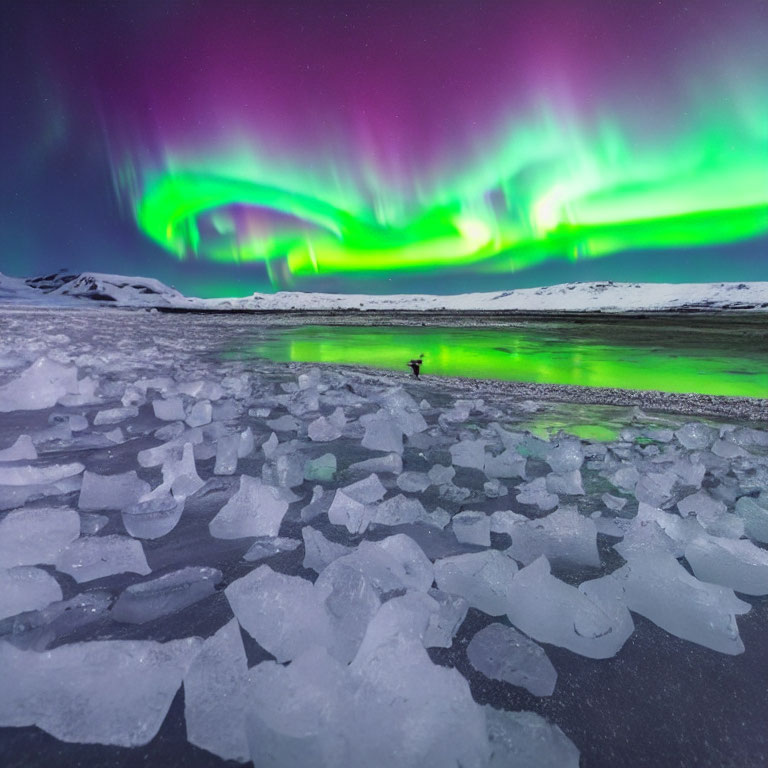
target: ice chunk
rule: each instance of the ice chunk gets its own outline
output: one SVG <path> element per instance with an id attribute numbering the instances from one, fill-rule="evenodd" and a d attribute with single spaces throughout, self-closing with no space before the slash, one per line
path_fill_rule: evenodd
<path id="1" fill-rule="evenodd" d="M 272 432 L 267 440 L 263 443 L 262 448 L 264 454 L 267 459 L 271 459 L 274 455 L 277 448 L 279 444 L 276 434 Z"/>
<path id="2" fill-rule="evenodd" d="M 212 406 L 210 400 L 200 400 L 194 404 L 185 420 L 189 427 L 199 427 L 211 423 L 212 417 Z"/>
<path id="3" fill-rule="evenodd" d="M 434 576 L 432 564 L 415 541 L 404 534 L 397 534 L 376 542 L 364 541 L 351 553 L 330 563 L 320 576 L 327 578 L 329 573 L 339 568 L 349 567 L 363 573 L 380 596 L 397 590 L 412 589 L 425 592 L 432 586 Z"/>
<path id="4" fill-rule="evenodd" d="M 300 514 L 302 522 L 308 522 L 323 514 L 327 514 L 329 508 L 335 496 L 335 492 L 330 492 L 326 491 L 320 486 L 314 486 L 310 503 L 303 507 Z"/>
<path id="5" fill-rule="evenodd" d="M 374 414 L 367 414 L 360 417 L 360 422 L 365 430 L 362 442 L 362 446 L 369 449 L 396 453 L 401 455 L 403 451 L 403 445 L 402 441 L 403 433 L 401 428 L 387 411 L 381 410 Z"/>
<path id="6" fill-rule="evenodd" d="M 78 508 L 84 511 L 105 510 L 119 510 L 137 503 L 140 498 L 149 492 L 150 488 L 149 484 L 139 478 L 134 470 L 125 473 L 112 475 L 102 475 L 89 471 L 85 472 L 78 502 Z"/>
<path id="7" fill-rule="evenodd" d="M 184 677 L 184 696 L 187 739 L 193 744 L 224 759 L 244 762 L 248 761 L 248 746 L 245 729 L 245 714 L 247 709 L 248 667 L 237 620 L 233 619 L 205 641 Z"/>
<path id="8" fill-rule="evenodd" d="M 497 479 L 493 479 L 488 481 L 483 484 L 483 491 L 487 498 L 498 498 L 508 494 L 508 488 Z"/>
<path id="9" fill-rule="evenodd" d="M 689 450 L 699 450 L 708 448 L 716 438 L 717 434 L 716 430 L 704 424 L 698 423 L 690 423 L 685 425 L 676 431 L 675 435 L 679 443 Z"/>
<path id="10" fill-rule="evenodd" d="M 551 493 L 569 495 L 584 495 L 581 473 L 579 469 L 564 473 L 551 473 L 546 476 L 546 489 Z"/>
<path id="11" fill-rule="evenodd" d="M 732 441 L 725 439 L 720 439 L 715 441 L 711 448 L 712 453 L 717 456 L 723 458 L 730 459 L 743 456 L 749 456 L 749 453 Z"/>
<path id="12" fill-rule="evenodd" d="M 271 557 L 282 552 L 294 551 L 301 543 L 298 539 L 283 537 L 259 537 L 253 543 L 243 557 L 245 561 L 252 562 Z"/>
<path id="13" fill-rule="evenodd" d="M 41 610 L 53 602 L 62 600 L 62 592 L 57 582 L 52 576 L 42 569 L 28 566 L 19 566 L 0 570 L 0 620 L 28 611 Z M 10 670 L 4 670 L 3 679 L 6 687 Z"/>
<path id="14" fill-rule="evenodd" d="M 261 480 L 247 475 L 241 475 L 239 489 L 209 523 L 210 534 L 216 538 L 229 539 L 248 537 L 268 536 L 273 537 L 278 535 L 281 524 L 289 505 L 285 490 L 263 484 Z"/>
<path id="15" fill-rule="evenodd" d="M 662 473 L 648 473 L 641 476 L 636 485 L 634 491 L 637 500 L 652 506 L 657 507 L 670 499 L 678 476 L 673 471 L 667 471 Z"/>
<path id="16" fill-rule="evenodd" d="M 196 493 L 204 484 L 197 472 L 194 454 L 194 448 L 191 442 L 184 443 L 181 459 L 177 460 L 170 455 L 165 459 L 162 466 L 163 483 L 151 492 L 151 498 L 165 496 L 170 492 L 176 499 L 183 499 Z"/>
<path id="17" fill-rule="evenodd" d="M 98 411 L 93 420 L 94 426 L 110 425 L 115 424 L 130 418 L 135 418 L 138 414 L 138 408 L 134 406 L 129 406 L 125 407 L 120 407 Z"/>
<path id="18" fill-rule="evenodd" d="M 263 481 L 269 485 L 276 485 L 285 488 L 291 488 L 300 485 L 304 482 L 304 472 L 305 460 L 302 454 L 295 452 L 281 452 L 277 451 L 272 462 L 264 465 L 262 469 Z"/>
<path id="19" fill-rule="evenodd" d="M 452 528 L 457 540 L 461 543 L 472 544 L 489 547 L 490 545 L 490 519 L 484 512 L 467 510 L 456 514 L 452 519 Z"/>
<path id="20" fill-rule="evenodd" d="M 112 604 L 112 598 L 109 593 L 102 591 L 94 591 L 80 594 L 68 600 L 56 601 L 41 609 L 19 614 L 12 620 L 12 632 L 5 638 L 19 648 L 43 651 L 59 638 L 102 618 Z"/>
<path id="21" fill-rule="evenodd" d="M 509 591 L 517 569 L 515 561 L 503 553 L 496 550 L 486 550 L 481 552 L 458 555 L 437 560 L 434 565 L 435 580 L 439 590 L 465 598 L 470 606 L 492 616 L 500 616 L 505 614 L 509 607 Z"/>
<path id="22" fill-rule="evenodd" d="M 768 594 L 768 551 L 758 547 L 746 540 L 738 540 L 702 535 L 690 541 L 685 550 L 685 556 L 697 578 L 703 581 L 722 585 L 744 594 L 760 596 Z"/>
<path id="23" fill-rule="evenodd" d="M 319 573 L 331 562 L 352 552 L 352 548 L 343 545 L 329 540 L 319 531 L 308 526 L 301 529 L 304 542 L 305 554 L 302 567 L 314 570 Z"/>
<path id="24" fill-rule="evenodd" d="M 373 458 L 351 464 L 348 469 L 355 471 L 361 471 L 375 473 L 390 473 L 399 474 L 402 470 L 402 457 L 397 453 L 390 453 L 384 456 Z"/>
<path id="25" fill-rule="evenodd" d="M 491 523 L 491 532 L 505 534 L 512 536 L 514 528 L 517 524 L 529 520 L 525 516 L 510 510 L 499 510 L 492 513 L 490 517 Z"/>
<path id="26" fill-rule="evenodd" d="M 649 551 L 663 551 L 674 555 L 682 554 L 680 544 L 665 533 L 657 521 L 650 519 L 635 519 L 625 533 L 621 542 L 614 545 L 614 549 L 626 560 Z"/>
<path id="27" fill-rule="evenodd" d="M 516 487 L 521 491 L 516 495 L 516 499 L 519 503 L 536 506 L 545 511 L 553 509 L 558 505 L 559 499 L 557 495 L 549 492 L 546 487 L 546 481 L 544 477 L 534 479 L 530 482 L 521 484 Z"/>
<path id="28" fill-rule="evenodd" d="M 241 442 L 241 436 L 238 434 L 222 436 L 217 442 L 216 455 L 216 459 L 214 469 L 214 474 L 227 476 L 232 475 L 236 472 L 237 468 L 239 450 Z"/>
<path id="29" fill-rule="evenodd" d="M 554 473 L 563 474 L 577 470 L 582 466 L 584 459 L 584 455 L 580 441 L 564 439 L 558 441 L 555 445 L 548 450 L 544 458 L 546 462 L 550 465 Z"/>
<path id="30" fill-rule="evenodd" d="M 447 483 L 450 483 L 455 475 L 455 469 L 451 466 L 435 465 L 428 471 L 428 477 L 431 483 L 437 485 L 443 485 Z"/>
<path id="31" fill-rule="evenodd" d="M 410 524 L 420 521 L 427 521 L 430 517 L 418 499 L 407 497 L 401 493 L 391 498 L 381 502 L 371 510 L 371 522 L 376 524 L 390 526 Z"/>
<path id="32" fill-rule="evenodd" d="M 467 656 L 473 667 L 489 678 L 506 682 L 524 688 L 536 696 L 550 696 L 554 691 L 557 678 L 557 672 L 542 648 L 513 628 L 498 623 L 494 623 L 485 627 L 474 635 L 467 648 Z"/>
<path id="33" fill-rule="evenodd" d="M 491 757 L 487 768 L 510 768 L 514 765 L 529 768 L 579 768 L 580 758 L 578 749 L 558 727 L 549 723 L 539 715 L 532 712 L 519 712 L 501 711 L 485 706 L 487 727 L 491 751 Z"/>
<path id="34" fill-rule="evenodd" d="M 373 509 L 371 505 L 382 498 L 386 491 L 376 475 L 372 474 L 367 478 L 337 490 L 328 512 L 329 521 L 336 525 L 344 525 L 352 533 L 360 533 L 365 531 L 373 515 Z"/>
<path id="35" fill-rule="evenodd" d="M 0 485 L 13 486 L 26 486 L 56 483 L 64 479 L 78 475 L 83 472 L 85 466 L 77 461 L 59 465 L 55 464 L 46 466 L 24 465 L 14 464 L 0 465 Z"/>
<path id="36" fill-rule="evenodd" d="M 60 550 L 79 537 L 80 531 L 80 518 L 74 510 L 66 508 L 41 507 L 43 508 L 20 509 L 10 512 L 0 520 L 0 568 L 9 568 L 20 565 L 53 564 Z"/>
<path id="37" fill-rule="evenodd" d="M 182 399 L 177 396 L 164 399 L 157 399 L 152 402 L 152 405 L 155 417 L 164 421 L 184 421 L 186 416 Z"/>
<path id="38" fill-rule="evenodd" d="M 298 431 L 300 424 L 298 420 L 294 416 L 288 415 L 284 415 L 276 419 L 270 420 L 266 422 L 267 426 L 272 430 L 276 432 L 281 432 Z"/>
<path id="39" fill-rule="evenodd" d="M 310 423 L 308 427 L 308 435 L 311 440 L 317 442 L 329 442 L 338 439 L 342 434 L 341 428 L 323 416 L 321 416 Z"/>
<path id="40" fill-rule="evenodd" d="M 150 580 L 129 586 L 120 595 L 111 610 L 111 616 L 114 620 L 125 623 L 142 624 L 179 611 L 213 594 L 216 586 L 223 577 L 219 570 L 207 567 L 187 567 Z"/>
<path id="41" fill-rule="evenodd" d="M 572 566 L 574 565 L 600 567 L 600 560 L 596 543 L 597 531 L 594 521 L 582 515 L 574 507 L 563 507 L 543 518 L 517 523 L 512 532 L 512 545 L 506 552 L 510 556 L 526 565 L 530 564 L 541 555 L 545 555 L 551 564 Z"/>
<path id="42" fill-rule="evenodd" d="M 455 466 L 471 468 L 483 470 L 485 465 L 485 448 L 488 442 L 484 440 L 463 440 L 449 447 L 452 459 L 452 464 Z"/>
<path id="43" fill-rule="evenodd" d="M 678 502 L 677 508 L 681 516 L 685 517 L 694 514 L 703 521 L 711 520 L 721 516 L 726 512 L 726 505 L 721 501 L 712 498 L 707 492 L 703 490 L 685 497 Z"/>
<path id="44" fill-rule="evenodd" d="M 330 482 L 334 478 L 337 468 L 337 463 L 336 456 L 332 453 L 327 453 L 315 459 L 306 461 L 304 467 L 303 473 L 304 479 L 315 482 Z"/>
<path id="45" fill-rule="evenodd" d="M 56 563 L 57 570 L 70 575 L 79 583 L 86 582 L 119 573 L 130 572 L 146 575 L 150 572 L 141 543 L 135 539 L 118 535 L 93 536 L 77 539 L 59 553 Z"/>
<path id="46" fill-rule="evenodd" d="M 600 498 L 607 508 L 613 511 L 621 511 L 625 506 L 627 502 L 627 499 L 615 496 L 605 492 Z"/>
<path id="47" fill-rule="evenodd" d="M 110 519 L 105 515 L 83 512 L 79 514 L 80 522 L 80 533 L 83 535 L 93 535 L 97 533 L 107 525 Z"/>
<path id="48" fill-rule="evenodd" d="M 619 632 L 613 607 L 604 607 L 599 600 L 594 600 L 582 591 L 559 580 L 551 575 L 548 560 L 543 556 L 518 572 L 512 582 L 509 592 L 509 606 L 507 614 L 513 624 L 535 640 L 567 648 L 576 653 L 591 658 L 609 658 L 616 654 L 630 634 Z"/>
<path id="49" fill-rule="evenodd" d="M 237 458 L 245 458 L 251 455 L 255 447 L 254 435 L 251 427 L 247 427 L 241 434 L 240 432 L 237 454 Z"/>
<path id="50" fill-rule="evenodd" d="M 437 611 L 430 613 L 429 621 L 426 628 L 423 639 L 424 648 L 438 647 L 447 648 L 451 647 L 453 638 L 466 617 L 469 604 L 463 597 L 445 592 L 439 589 L 431 588 L 427 593 L 437 604 Z"/>
<path id="51" fill-rule="evenodd" d="M 755 498 L 747 496 L 742 496 L 736 503 L 735 510 L 736 514 L 744 520 L 746 534 L 751 538 L 762 543 L 768 543 L 768 498 L 762 493 L 759 498 Z"/>
<path id="52" fill-rule="evenodd" d="M 281 663 L 294 658 L 313 645 L 329 646 L 332 640 L 330 620 L 320 596 L 311 582 L 296 576 L 288 576 L 274 571 L 263 564 L 244 577 L 233 582 L 226 588 L 225 593 L 232 609 L 241 625 L 258 643 Z"/>
<path id="53" fill-rule="evenodd" d="M 131 536 L 144 539 L 157 539 L 167 534 L 174 529 L 181 517 L 186 500 L 167 495 L 154 498 L 131 505 L 122 510 L 121 514 L 124 527 Z"/>
<path id="54" fill-rule="evenodd" d="M 147 743 L 157 734 L 188 667 L 198 652 L 201 642 L 197 637 L 163 643 L 151 641 L 102 641 L 73 643 L 42 653 L 20 650 L 7 643 L 0 643 L 0 667 L 3 671 L 4 692 L 0 699 L 0 726 L 37 726 L 61 741 L 138 747 Z"/>
<path id="55" fill-rule="evenodd" d="M 22 410 L 39 410 L 54 406 L 59 399 L 68 394 L 78 394 L 77 368 L 73 366 L 64 366 L 45 357 L 40 357 L 17 377 L 6 384 L 0 387 L 0 412 L 8 412 Z"/>
<path id="56" fill-rule="evenodd" d="M 419 493 L 427 489 L 431 483 L 426 473 L 422 472 L 409 471 L 401 474 L 397 479 L 397 486 L 403 491 L 414 493 Z"/>
<path id="57" fill-rule="evenodd" d="M 490 453 L 485 455 L 484 471 L 487 477 L 492 478 L 525 478 L 526 472 L 526 459 L 522 457 L 515 451 L 510 449 L 505 449 L 499 456 L 492 456 Z"/>
<path id="58" fill-rule="evenodd" d="M 750 605 L 736 598 L 732 589 L 703 582 L 693 576 L 671 555 L 658 551 L 631 558 L 627 564 L 612 575 L 624 585 L 627 606 L 677 637 L 697 643 L 716 651 L 734 655 L 744 651 L 735 616 L 750 611 Z"/>
<path id="59" fill-rule="evenodd" d="M 0 462 L 27 460 L 34 460 L 38 458 L 37 451 L 29 435 L 24 434 L 19 436 L 15 442 L 9 447 L 0 451 Z"/>
<path id="60" fill-rule="evenodd" d="M 618 489 L 628 492 L 633 492 L 640 478 L 640 474 L 634 465 L 624 465 L 608 476 L 609 481 Z"/>
<path id="61" fill-rule="evenodd" d="M 706 467 L 701 463 L 692 461 L 689 457 L 676 460 L 672 466 L 672 470 L 678 477 L 681 485 L 700 488 L 706 472 Z"/>

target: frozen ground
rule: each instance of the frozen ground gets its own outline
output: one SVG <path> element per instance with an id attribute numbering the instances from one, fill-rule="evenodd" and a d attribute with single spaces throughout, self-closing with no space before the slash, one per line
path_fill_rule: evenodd
<path id="1" fill-rule="evenodd" d="M 215 765 L 252 759 L 257 766 L 475 766 L 764 765 L 768 759 L 764 669 L 768 669 L 768 433 L 755 400 L 751 422 L 697 417 L 695 397 L 680 414 L 635 406 L 556 406 L 489 383 L 479 391 L 460 383 L 220 358 L 221 335 L 238 333 L 238 320 L 101 311 L 1 311 L 0 369 L 0 761 L 4 765 Z M 610 425 L 600 441 L 586 438 L 597 422 Z"/>

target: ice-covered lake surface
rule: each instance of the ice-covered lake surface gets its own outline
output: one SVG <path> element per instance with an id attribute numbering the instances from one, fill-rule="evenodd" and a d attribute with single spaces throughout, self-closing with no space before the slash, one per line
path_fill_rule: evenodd
<path id="1" fill-rule="evenodd" d="M 4 766 L 224 765 L 253 760 L 257 766 L 665 766 L 762 766 L 768 761 L 766 674 L 768 667 L 768 431 L 763 422 L 707 419 L 632 407 L 566 405 L 520 399 L 499 388 L 480 399 L 432 380 L 232 356 L 233 340 L 252 341 L 254 317 L 189 316 L 98 310 L 3 310 L 0 369 L 0 762 Z"/>
<path id="2" fill-rule="evenodd" d="M 554 384 L 738 396 L 765 397 L 768 392 L 768 346 L 765 342 L 766 320 L 755 316 L 722 321 L 690 317 L 568 321 L 505 320 L 480 321 L 470 326 L 442 325 L 415 320 L 411 326 L 371 326 L 371 320 L 364 325 L 294 325 L 254 329 L 251 338 L 241 335 L 232 341 L 231 356 L 236 359 L 248 354 L 280 361 L 330 363 L 404 370 L 404 362 L 424 353 L 424 372 L 430 374 Z"/>

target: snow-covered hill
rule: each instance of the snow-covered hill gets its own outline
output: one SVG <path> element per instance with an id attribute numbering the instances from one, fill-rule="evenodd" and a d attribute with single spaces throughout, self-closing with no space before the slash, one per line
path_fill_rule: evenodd
<path id="1" fill-rule="evenodd" d="M 600 312 L 609 313 L 663 311 L 747 310 L 768 311 L 768 282 L 668 284 L 664 283 L 625 283 L 603 282 L 579 283 L 487 293 L 470 293 L 450 296 L 415 294 L 386 295 L 336 294 L 302 292 L 256 293 L 247 297 L 224 299 L 206 299 L 187 297 L 156 279 L 87 272 L 79 275 L 61 273 L 23 280 L 0 275 L 0 303 L 33 304 L 82 305 L 82 301 L 107 303 L 115 306 L 171 308 L 197 310 L 307 311 L 316 310 L 416 311 L 575 312 Z"/>

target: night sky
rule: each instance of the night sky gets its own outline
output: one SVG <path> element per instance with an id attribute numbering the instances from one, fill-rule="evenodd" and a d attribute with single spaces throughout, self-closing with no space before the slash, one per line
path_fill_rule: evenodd
<path id="1" fill-rule="evenodd" d="M 3 172 L 0 176 L 0 272 L 27 277 L 60 268 L 155 276 L 187 293 L 212 296 L 284 289 L 382 293 L 411 292 L 451 293 L 592 280 L 683 282 L 768 279 L 768 2 L 753 0 L 388 0 L 377 2 L 200 0 L 5 0 L 0 35 L 0 84 L 5 101 L 0 133 Z"/>

